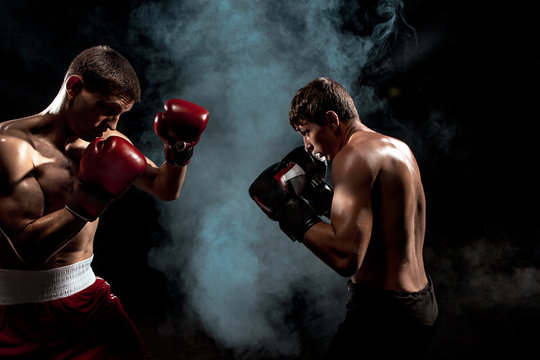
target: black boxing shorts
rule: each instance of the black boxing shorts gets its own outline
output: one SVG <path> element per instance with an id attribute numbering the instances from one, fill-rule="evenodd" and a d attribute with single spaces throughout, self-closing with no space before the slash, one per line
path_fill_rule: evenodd
<path id="1" fill-rule="evenodd" d="M 404 292 L 368 287 L 362 284 L 348 283 L 350 298 L 347 304 L 347 311 L 345 319 L 339 328 L 328 349 L 326 359 L 377 359 L 397 357 L 401 359 L 421 359 L 426 357 L 433 339 L 438 313 L 438 307 L 431 278 L 428 275 L 428 283 L 425 288 L 417 292 Z"/>

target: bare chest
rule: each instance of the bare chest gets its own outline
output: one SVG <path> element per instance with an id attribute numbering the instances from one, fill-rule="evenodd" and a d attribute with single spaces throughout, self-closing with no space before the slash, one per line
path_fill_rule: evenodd
<path id="1" fill-rule="evenodd" d="M 56 210 L 64 206 L 66 200 L 72 191 L 76 178 L 78 161 L 72 156 L 74 154 L 64 153 L 49 145 L 40 144 L 36 146 L 37 153 L 35 157 L 33 176 L 39 185 L 44 197 L 45 214 Z"/>

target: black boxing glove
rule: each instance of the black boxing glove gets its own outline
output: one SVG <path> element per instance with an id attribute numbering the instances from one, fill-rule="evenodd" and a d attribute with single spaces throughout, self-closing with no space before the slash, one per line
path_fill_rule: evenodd
<path id="1" fill-rule="evenodd" d="M 312 207 L 318 215 L 329 217 L 330 213 L 333 196 L 333 189 L 326 183 L 325 178 L 327 167 L 326 160 L 319 160 L 309 153 L 305 148 L 300 146 L 288 153 L 281 161 L 289 165 L 292 163 L 296 164 L 301 168 L 305 175 L 304 179 L 300 180 L 299 174 L 296 182 L 302 184 L 297 186 L 296 194 L 303 197 Z"/>
<path id="2" fill-rule="evenodd" d="M 290 165 L 280 162 L 271 166 L 262 172 L 251 185 L 249 189 L 250 196 L 270 219 L 278 221 L 281 229 L 292 241 L 302 241 L 305 232 L 314 225 L 322 220 L 306 202 L 296 194 L 294 187 L 301 182 L 303 174 L 299 179 L 296 173 L 299 167 L 294 164 Z"/>

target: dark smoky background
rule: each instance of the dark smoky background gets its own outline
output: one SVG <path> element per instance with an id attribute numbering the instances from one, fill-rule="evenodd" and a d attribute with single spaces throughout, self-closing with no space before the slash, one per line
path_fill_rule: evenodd
<path id="1" fill-rule="evenodd" d="M 520 4 L 415 0 L 357 1 L 147 1 L 41 2 L 4 0 L 0 4 L 2 121 L 42 112 L 56 95 L 70 60 L 83 48 L 107 43 L 128 58 L 139 75 L 143 91 L 142 100 L 118 125 L 153 162 L 162 163 L 162 144 L 152 131 L 153 118 L 167 100 L 176 96 L 205 106 L 211 113 L 208 127 L 195 151 L 180 199 L 163 204 L 134 187 L 106 211 L 96 236 L 94 271 L 109 282 L 146 342 L 154 359 L 319 359 L 344 315 L 347 298 L 346 280 L 334 273 L 300 244 L 292 243 L 254 204 L 246 193 L 250 183 L 262 170 L 302 142 L 288 124 L 288 105 L 295 91 L 317 76 L 329 76 L 342 83 L 351 92 L 364 122 L 372 128 L 408 142 L 422 170 L 428 206 L 425 262 L 436 288 L 440 311 L 439 326 L 430 358 L 536 359 L 540 329 L 540 249 L 537 226 L 538 144 L 536 140 L 538 109 L 537 4 L 531 0 Z"/>

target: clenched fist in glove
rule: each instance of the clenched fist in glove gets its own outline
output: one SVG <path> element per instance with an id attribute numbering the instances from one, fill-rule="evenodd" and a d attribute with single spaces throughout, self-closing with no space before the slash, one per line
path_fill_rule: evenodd
<path id="1" fill-rule="evenodd" d="M 292 162 L 288 164 L 280 162 L 271 166 L 261 173 L 249 188 L 249 193 L 251 197 L 267 215 L 274 221 L 278 221 L 281 229 L 286 234 L 294 241 L 302 241 L 305 233 L 308 229 L 317 223 L 322 221 L 309 204 L 296 194 L 303 181 L 302 177 L 298 177 L 299 166 Z"/>
<path id="2" fill-rule="evenodd" d="M 139 176 L 145 171 L 147 163 L 141 152 L 128 141 L 118 136 L 111 136 L 106 139 L 98 138 L 90 143 L 82 155 L 79 165 L 79 183 L 68 200 L 65 207 L 73 214 L 87 221 L 93 221 L 102 214 L 110 203 L 121 196 L 135 180 Z"/>
<path id="3" fill-rule="evenodd" d="M 313 156 L 303 147 L 297 147 L 286 155 L 281 161 L 288 165 L 295 164 L 299 167 L 296 180 L 297 185 L 295 190 L 296 194 L 304 198 L 319 215 L 329 217 L 333 195 L 333 190 L 324 180 L 327 168 L 326 161 L 322 161 L 317 159 Z"/>
<path id="4" fill-rule="evenodd" d="M 170 164 L 176 166 L 184 166 L 189 163 L 192 155 L 194 146 L 199 142 L 201 136 L 207 125 L 209 114 L 205 108 L 190 102 L 179 99 L 171 99 L 166 102 L 164 106 L 164 111 L 157 114 L 154 121 L 154 129 L 156 133 L 164 142 L 165 159 Z"/>

